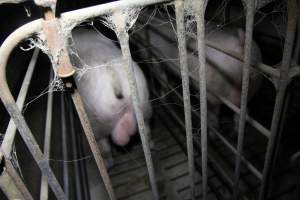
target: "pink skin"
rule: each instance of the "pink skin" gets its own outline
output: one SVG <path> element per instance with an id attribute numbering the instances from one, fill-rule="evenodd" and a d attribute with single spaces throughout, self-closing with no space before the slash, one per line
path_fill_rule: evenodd
<path id="1" fill-rule="evenodd" d="M 132 112 L 126 112 L 117 123 L 115 127 L 112 132 L 112 138 L 115 144 L 116 143 L 118 145 L 123 146 L 129 143 L 130 139 L 130 137 L 134 135 L 137 130 L 137 127 L 135 118 Z"/>

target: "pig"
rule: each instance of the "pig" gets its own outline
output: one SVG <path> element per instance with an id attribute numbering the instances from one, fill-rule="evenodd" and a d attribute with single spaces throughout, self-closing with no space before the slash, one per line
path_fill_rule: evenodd
<path id="1" fill-rule="evenodd" d="M 95 31 L 82 28 L 78 28 L 72 31 L 73 44 L 72 48 L 76 53 L 76 59 L 72 59 L 79 72 L 82 70 L 84 72 L 75 74 L 75 82 L 82 99 L 96 139 L 101 152 L 106 159 L 109 168 L 113 165 L 110 149 L 109 136 L 116 145 L 123 146 L 129 143 L 131 137 L 136 133 L 138 128 L 131 98 L 130 88 L 126 71 L 123 65 L 121 50 L 109 39 L 100 33 Z M 152 112 L 151 106 L 149 102 L 149 91 L 145 77 L 139 66 L 133 61 L 134 76 L 135 75 L 141 108 L 145 119 L 145 123 L 147 134 L 149 133 L 149 122 Z"/>
<path id="2" fill-rule="evenodd" d="M 221 105 L 221 101 L 212 94 L 213 93 L 225 98 L 238 107 L 240 106 L 241 100 L 241 94 L 243 63 L 239 60 L 230 56 L 223 52 L 207 45 L 205 46 L 206 66 L 206 70 L 207 88 L 209 91 L 207 95 L 208 108 L 219 118 Z M 214 24 L 211 23 L 206 25 L 205 36 L 207 43 L 211 43 L 224 50 L 229 51 L 242 58 L 243 58 L 244 50 L 245 32 L 243 29 L 230 26 L 220 29 Z M 250 68 L 248 99 L 250 101 L 261 84 L 262 79 L 262 75 L 252 68 Z M 189 73 L 192 81 L 196 81 L 198 86 L 199 77 L 198 72 L 198 57 L 193 53 L 189 52 L 188 57 L 188 63 Z M 251 63 L 256 64 L 262 61 L 261 52 L 255 41 L 252 41 L 251 58 Z M 191 49 L 195 50 L 198 48 L 194 37 L 188 37 L 187 46 Z M 219 126 L 219 119 L 217 119 L 216 126 Z M 236 115 L 234 120 L 237 120 Z M 235 121 L 235 127 L 237 124 Z"/>
<path id="3" fill-rule="evenodd" d="M 242 80 L 243 62 L 230 56 L 223 52 L 206 45 L 205 50 L 206 61 L 207 99 L 209 116 L 213 116 L 213 120 L 208 121 L 213 122 L 212 126 L 219 127 L 220 122 L 222 102 L 211 93 L 213 93 L 226 99 L 235 105 L 239 107 L 241 102 L 241 86 Z M 144 40 L 148 50 L 153 47 L 153 55 L 155 55 L 155 59 L 160 61 L 155 68 L 156 71 L 160 70 L 159 74 L 161 79 L 166 79 L 162 74 L 166 71 L 165 68 L 177 75 L 180 76 L 180 67 L 179 60 L 177 34 L 174 30 L 176 30 L 176 25 L 175 21 L 166 23 L 167 15 L 159 14 L 151 16 L 152 11 L 144 13 L 140 20 L 142 24 L 146 23 L 151 17 L 151 22 L 137 33 L 131 38 L 139 48 L 146 48 L 139 44 Z M 221 27 L 209 20 L 205 26 L 205 39 L 207 44 L 212 43 L 216 46 L 222 48 L 226 51 L 232 52 L 243 58 L 244 50 L 245 30 L 232 26 Z M 187 28 L 186 42 L 188 62 L 188 71 L 191 83 L 197 88 L 199 88 L 199 62 L 197 49 L 196 28 L 195 23 L 191 23 L 189 28 Z M 248 100 L 251 100 L 261 83 L 262 75 L 252 68 L 250 69 L 250 82 L 249 87 Z M 252 64 L 260 63 L 262 59 L 260 49 L 254 40 L 252 42 Z M 150 54 L 141 52 L 144 60 L 151 60 Z M 169 88 L 167 92 L 163 85 L 162 91 L 169 94 Z"/>

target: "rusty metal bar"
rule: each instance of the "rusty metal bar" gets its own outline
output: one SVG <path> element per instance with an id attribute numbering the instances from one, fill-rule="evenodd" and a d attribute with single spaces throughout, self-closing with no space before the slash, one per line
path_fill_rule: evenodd
<path id="1" fill-rule="evenodd" d="M 191 108 L 190 95 L 189 82 L 189 78 L 187 62 L 187 56 L 185 31 L 184 16 L 184 2 L 181 0 L 175 0 L 176 17 L 177 29 L 178 44 L 180 63 L 180 68 L 182 80 L 183 97 L 184 107 L 185 119 L 186 137 L 186 141 L 188 158 L 189 178 L 190 176 L 191 199 L 194 200 L 195 198 L 194 193 L 195 195 L 194 172 L 194 157 L 193 136 L 192 131 Z"/>
<path id="2" fill-rule="evenodd" d="M 72 94 L 72 98 L 76 109 L 78 114 L 84 131 L 89 144 L 95 160 L 99 171 L 103 180 L 105 186 L 108 193 L 109 197 L 112 200 L 116 200 L 115 196 L 111 183 L 105 164 L 98 146 L 94 135 L 86 112 L 81 98 L 76 88 Z"/>
<path id="3" fill-rule="evenodd" d="M 275 149 L 275 145 L 278 134 L 278 130 L 280 117 L 282 111 L 285 94 L 289 81 L 289 69 L 291 62 L 293 45 L 294 41 L 297 21 L 295 17 L 297 14 L 297 4 L 296 0 L 287 0 L 288 14 L 288 18 L 283 56 L 281 68 L 280 78 L 278 82 L 279 87 L 276 95 L 276 99 L 275 103 L 273 116 L 271 126 L 271 133 L 267 148 L 267 153 L 266 151 L 263 173 L 263 177 L 260 189 L 259 200 L 263 200 L 267 198 L 267 193 L 268 187 L 272 172 L 272 162 Z"/>
<path id="4" fill-rule="evenodd" d="M 19 109 L 22 110 L 24 105 L 25 100 L 28 90 L 31 80 L 36 64 L 37 59 L 39 54 L 39 50 L 40 49 L 36 48 L 33 53 L 32 57 L 28 66 L 28 68 L 23 81 L 22 84 L 21 88 L 18 95 L 16 103 Z M 1 147 L 3 154 L 7 157 L 11 156 L 10 155 L 15 136 L 16 131 L 16 127 L 14 124 L 12 118 L 9 122 Z"/>
<path id="5" fill-rule="evenodd" d="M 0 177 L 0 187 L 8 199 L 20 199 L 33 200 L 33 198 L 22 179 L 20 177 L 18 173 L 13 166 L 9 158 L 6 159 L 2 154 L 1 157 L 1 162 L 3 162 L 4 167 L 3 165 L 2 171 Z"/>
<path id="6" fill-rule="evenodd" d="M 205 61 L 206 63 L 205 52 L 205 26 L 204 17 L 206 6 L 205 0 L 200 1 L 195 1 L 193 5 L 195 6 L 195 19 L 197 23 L 197 42 L 198 46 L 199 70 L 199 77 L 200 99 L 200 111 L 201 117 L 200 121 L 201 125 L 201 149 L 202 169 L 202 185 L 203 199 L 206 200 L 207 198 L 207 180 L 208 176 L 207 165 L 207 98 L 206 75 L 206 66 Z"/>
<path id="7" fill-rule="evenodd" d="M 51 91 L 48 92 L 47 101 L 47 107 L 45 125 L 44 143 L 44 147 L 43 151 L 44 155 L 47 159 L 49 159 L 50 153 L 51 135 L 52 129 L 52 115 L 53 109 L 52 111 L 53 105 L 53 92 Z M 48 198 L 48 187 L 47 178 L 43 173 L 42 175 L 41 182 L 40 195 L 40 199 L 43 200 L 47 200 Z M 54 71 L 50 70 L 49 81 L 49 83 L 50 85 L 53 79 L 53 72 Z"/>
<path id="8" fill-rule="evenodd" d="M 242 156 L 244 143 L 244 137 L 247 111 L 248 93 L 249 83 L 250 65 L 251 61 L 252 43 L 253 25 L 255 9 L 255 1 L 248 1 L 244 0 L 243 2 L 246 12 L 246 28 L 244 48 L 244 59 L 242 77 L 242 86 L 241 97 L 240 112 L 239 121 L 238 134 L 237 153 L 235 165 L 235 175 L 234 179 L 233 198 L 235 200 L 237 200 L 239 195 L 239 183 L 241 163 Z"/>
<path id="9" fill-rule="evenodd" d="M 128 33 L 124 30 L 121 30 L 123 31 L 118 35 L 122 52 L 123 56 L 124 67 L 125 67 L 127 74 L 130 87 L 132 101 L 138 125 L 140 136 L 142 143 L 144 153 L 148 170 L 150 182 L 154 199 L 157 200 L 159 199 L 159 196 L 156 184 L 153 163 L 150 148 L 148 137 L 149 138 L 148 134 L 146 130 L 145 125 L 143 113 L 141 108 L 141 104 L 138 93 L 136 80 L 134 74 L 131 55 L 129 47 L 129 37 Z"/>

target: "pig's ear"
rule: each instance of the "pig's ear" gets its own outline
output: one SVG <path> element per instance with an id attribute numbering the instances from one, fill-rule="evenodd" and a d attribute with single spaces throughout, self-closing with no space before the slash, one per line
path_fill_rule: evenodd
<path id="1" fill-rule="evenodd" d="M 244 45 L 245 39 L 245 31 L 243 29 L 239 28 L 237 30 L 238 37 L 241 45 Z"/>

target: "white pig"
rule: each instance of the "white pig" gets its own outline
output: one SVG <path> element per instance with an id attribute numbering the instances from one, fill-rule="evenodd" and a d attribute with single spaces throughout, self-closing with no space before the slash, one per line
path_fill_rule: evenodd
<path id="1" fill-rule="evenodd" d="M 240 103 L 242 80 L 243 62 L 219 50 L 213 48 L 208 45 L 205 48 L 207 74 L 206 75 L 208 90 L 220 96 L 224 97 L 234 104 L 239 107 Z M 224 50 L 232 52 L 243 59 L 244 49 L 245 31 L 239 28 L 227 27 L 220 29 L 216 25 L 212 24 L 213 25 L 206 25 L 206 34 L 205 38 L 207 43 L 211 43 Z M 248 100 L 251 99 L 259 87 L 262 77 L 258 72 L 251 68 L 250 71 L 250 83 L 248 93 Z M 189 66 L 188 66 L 192 80 L 199 81 L 199 76 L 198 72 L 199 66 L 198 58 L 195 54 L 189 53 Z M 208 93 L 208 105 L 212 111 L 214 111 L 217 116 L 219 114 L 221 102 L 215 96 Z M 255 41 L 252 40 L 251 63 L 254 64 L 262 61 L 261 53 L 259 48 Z M 190 49 L 197 50 L 197 44 L 194 38 L 190 38 L 187 43 Z"/>
<path id="2" fill-rule="evenodd" d="M 125 68 L 123 65 L 121 50 L 109 39 L 103 35 L 93 30 L 81 29 L 77 29 L 72 32 L 73 40 L 73 49 L 76 49 L 78 55 L 76 65 L 80 68 L 85 70 L 82 74 L 78 73 L 75 80 L 78 90 L 82 98 L 97 141 L 102 152 L 110 154 L 110 146 L 106 139 L 111 136 L 114 143 L 121 146 L 128 144 L 131 138 L 137 131 L 137 124 L 131 99 L 130 88 Z M 133 62 L 134 73 L 137 83 L 139 98 L 142 105 L 142 111 L 144 115 L 146 126 L 146 130 L 149 132 L 148 121 L 151 115 L 151 107 L 149 101 L 149 93 L 147 83 L 143 73 L 137 64 Z"/>
<path id="3" fill-rule="evenodd" d="M 218 119 L 222 102 L 209 92 L 212 92 L 228 100 L 232 103 L 239 107 L 240 103 L 243 62 L 230 56 L 223 52 L 206 45 L 205 49 L 206 63 L 206 72 L 207 88 L 209 91 L 207 95 L 208 108 L 209 114 L 213 113 L 216 117 L 214 126 L 219 124 Z M 176 26 L 175 20 L 172 25 L 170 22 L 166 23 L 167 16 L 161 16 L 161 13 L 151 17 L 151 12 L 145 13 L 141 20 L 143 25 L 148 21 L 150 16 L 152 21 L 146 26 L 133 35 L 132 38 L 136 45 L 141 48 L 146 48 L 142 45 L 142 40 L 146 45 L 147 49 L 153 48 L 155 59 L 161 61 L 167 62 L 160 62 L 156 68 L 162 70 L 158 74 L 162 74 L 165 66 L 166 67 L 180 76 L 177 34 L 174 30 Z M 210 21 L 205 25 L 205 40 L 209 43 L 213 43 L 215 46 L 220 47 L 226 51 L 230 51 L 243 58 L 244 50 L 244 45 L 245 33 L 242 29 L 234 27 L 220 27 Z M 199 63 L 197 49 L 196 31 L 196 27 L 189 27 L 189 34 L 187 34 L 187 43 L 188 69 L 191 82 L 199 89 Z M 250 100 L 259 87 L 262 77 L 258 72 L 251 68 L 250 75 L 250 80 L 248 100 Z M 261 62 L 261 53 L 259 48 L 255 41 L 252 41 L 252 64 Z M 152 60 L 148 52 L 146 53 L 141 52 L 145 60 Z"/>

